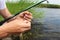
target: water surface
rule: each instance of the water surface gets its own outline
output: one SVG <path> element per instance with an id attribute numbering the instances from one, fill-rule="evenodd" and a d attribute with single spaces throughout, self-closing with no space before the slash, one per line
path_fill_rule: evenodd
<path id="1" fill-rule="evenodd" d="M 44 12 L 44 16 L 41 20 L 40 18 L 41 21 L 39 22 L 43 22 L 41 23 L 45 25 L 43 26 L 47 29 L 44 29 L 44 31 L 48 31 L 51 32 L 49 31 L 54 32 L 60 32 L 60 9 L 56 9 L 46 8 L 36 8 L 36 11 L 41 12 L 39 11 L 43 11 Z"/>
<path id="2" fill-rule="evenodd" d="M 32 28 L 33 34 L 34 36 L 33 37 L 32 39 L 34 38 L 34 40 L 36 39 L 36 40 L 60 40 L 60 9 L 52 9 L 52 8 L 36 8 L 36 10 L 37 12 L 43 12 L 44 13 L 43 15 L 45 16 L 41 18 L 38 18 L 38 19 L 34 19 L 35 24 L 32 27 L 34 27 Z M 37 15 L 38 16 L 38 15 Z M 35 34 L 35 35 L 34 35 Z"/>

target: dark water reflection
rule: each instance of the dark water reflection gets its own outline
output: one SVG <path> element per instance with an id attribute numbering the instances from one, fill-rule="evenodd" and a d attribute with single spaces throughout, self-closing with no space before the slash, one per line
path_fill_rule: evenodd
<path id="1" fill-rule="evenodd" d="M 43 18 L 35 19 L 34 20 L 33 24 L 35 21 L 35 23 L 32 27 L 32 31 L 33 29 L 32 33 L 36 35 L 33 35 L 32 39 L 35 40 L 60 40 L 60 9 L 56 9 L 44 8 L 36 8 L 36 12 L 37 10 L 38 12 L 43 11 L 44 13 L 44 17 Z"/>

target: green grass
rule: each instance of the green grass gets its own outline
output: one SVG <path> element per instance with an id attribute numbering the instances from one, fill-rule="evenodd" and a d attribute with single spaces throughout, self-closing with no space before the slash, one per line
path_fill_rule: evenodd
<path id="1" fill-rule="evenodd" d="M 20 3 L 7 3 L 7 6 L 9 10 L 12 14 L 16 13 L 32 5 L 34 3 L 27 3 L 23 1 L 18 2 Z"/>
<path id="2" fill-rule="evenodd" d="M 3 19 L 1 15 L 0 17 L 0 21 L 4 19 L 4 17 Z"/>
<path id="3" fill-rule="evenodd" d="M 20 1 L 19 3 L 7 3 L 7 6 L 9 10 L 12 14 L 18 13 L 18 12 L 31 6 L 35 3 L 32 3 L 34 2 L 28 3 L 24 1 Z M 41 12 L 37 12 L 36 13 L 35 8 L 31 8 L 33 9 L 27 10 L 30 11 L 32 13 L 34 18 L 42 17 L 43 13 Z M 39 14 L 36 14 L 37 13 Z M 38 15 L 38 16 L 37 17 L 37 15 Z"/>

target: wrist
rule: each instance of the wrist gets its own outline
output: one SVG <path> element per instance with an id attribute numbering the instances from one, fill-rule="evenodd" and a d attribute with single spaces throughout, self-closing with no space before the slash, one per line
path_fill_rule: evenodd
<path id="1" fill-rule="evenodd" d="M 4 37 L 8 36 L 9 32 L 8 34 L 5 29 L 1 26 L 0 29 L 0 38 L 4 38 Z"/>
<path id="2" fill-rule="evenodd" d="M 4 23 L 0 28 L 1 29 L 5 32 L 8 33 L 8 29 L 7 31 L 8 28 L 6 23 Z"/>
<path id="3" fill-rule="evenodd" d="M 6 29 L 2 26 L 0 26 L 0 31 L 2 31 L 3 33 L 3 31 L 7 33 Z"/>

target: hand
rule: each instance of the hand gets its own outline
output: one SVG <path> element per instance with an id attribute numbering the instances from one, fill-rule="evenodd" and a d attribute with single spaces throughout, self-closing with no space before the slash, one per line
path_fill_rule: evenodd
<path id="1" fill-rule="evenodd" d="M 7 21 L 9 22 L 14 20 L 20 17 L 21 18 L 26 20 L 31 21 L 31 20 L 33 17 L 32 18 L 32 13 L 29 12 L 29 11 L 25 11 L 21 13 L 13 18 Z"/>
<path id="2" fill-rule="evenodd" d="M 14 20 L 4 24 L 1 26 L 7 31 L 5 32 L 12 33 L 19 32 L 23 32 L 31 29 L 31 22 L 30 22 L 26 20 L 21 19 L 23 18 L 18 18 Z"/>
<path id="3" fill-rule="evenodd" d="M 20 33 L 31 29 L 31 22 L 30 22 L 32 18 L 32 14 L 30 12 L 26 11 L 24 12 L 23 12 L 19 15 L 13 18 L 8 22 L 6 22 L 6 23 L 2 25 L 4 29 L 6 29 L 8 33 Z M 26 15 L 27 15 L 27 16 L 26 17 Z M 19 29 L 19 30 L 18 31 L 18 29 Z"/>
<path id="4" fill-rule="evenodd" d="M 14 18 L 20 17 L 26 20 L 31 21 L 31 20 L 33 17 L 32 18 L 32 13 L 29 12 L 29 11 L 25 11 L 21 13 Z"/>
<path id="5" fill-rule="evenodd" d="M 28 19 L 23 18 L 26 16 L 21 16 L 26 13 L 25 12 L 20 14 L 20 15 L 16 16 L 16 18 L 14 18 L 14 20 L 12 18 L 11 21 L 5 23 L 1 26 L 1 29 L 4 29 L 2 30 L 1 37 L 6 37 L 7 35 L 9 35 L 9 34 L 18 34 L 22 32 L 24 32 L 31 29 L 31 22 L 30 22 L 32 18 L 32 15 L 30 14 L 31 16 L 27 16 L 26 18 Z M 26 11 L 27 12 L 27 11 Z M 1 31 L 1 30 L 0 31 Z"/>

